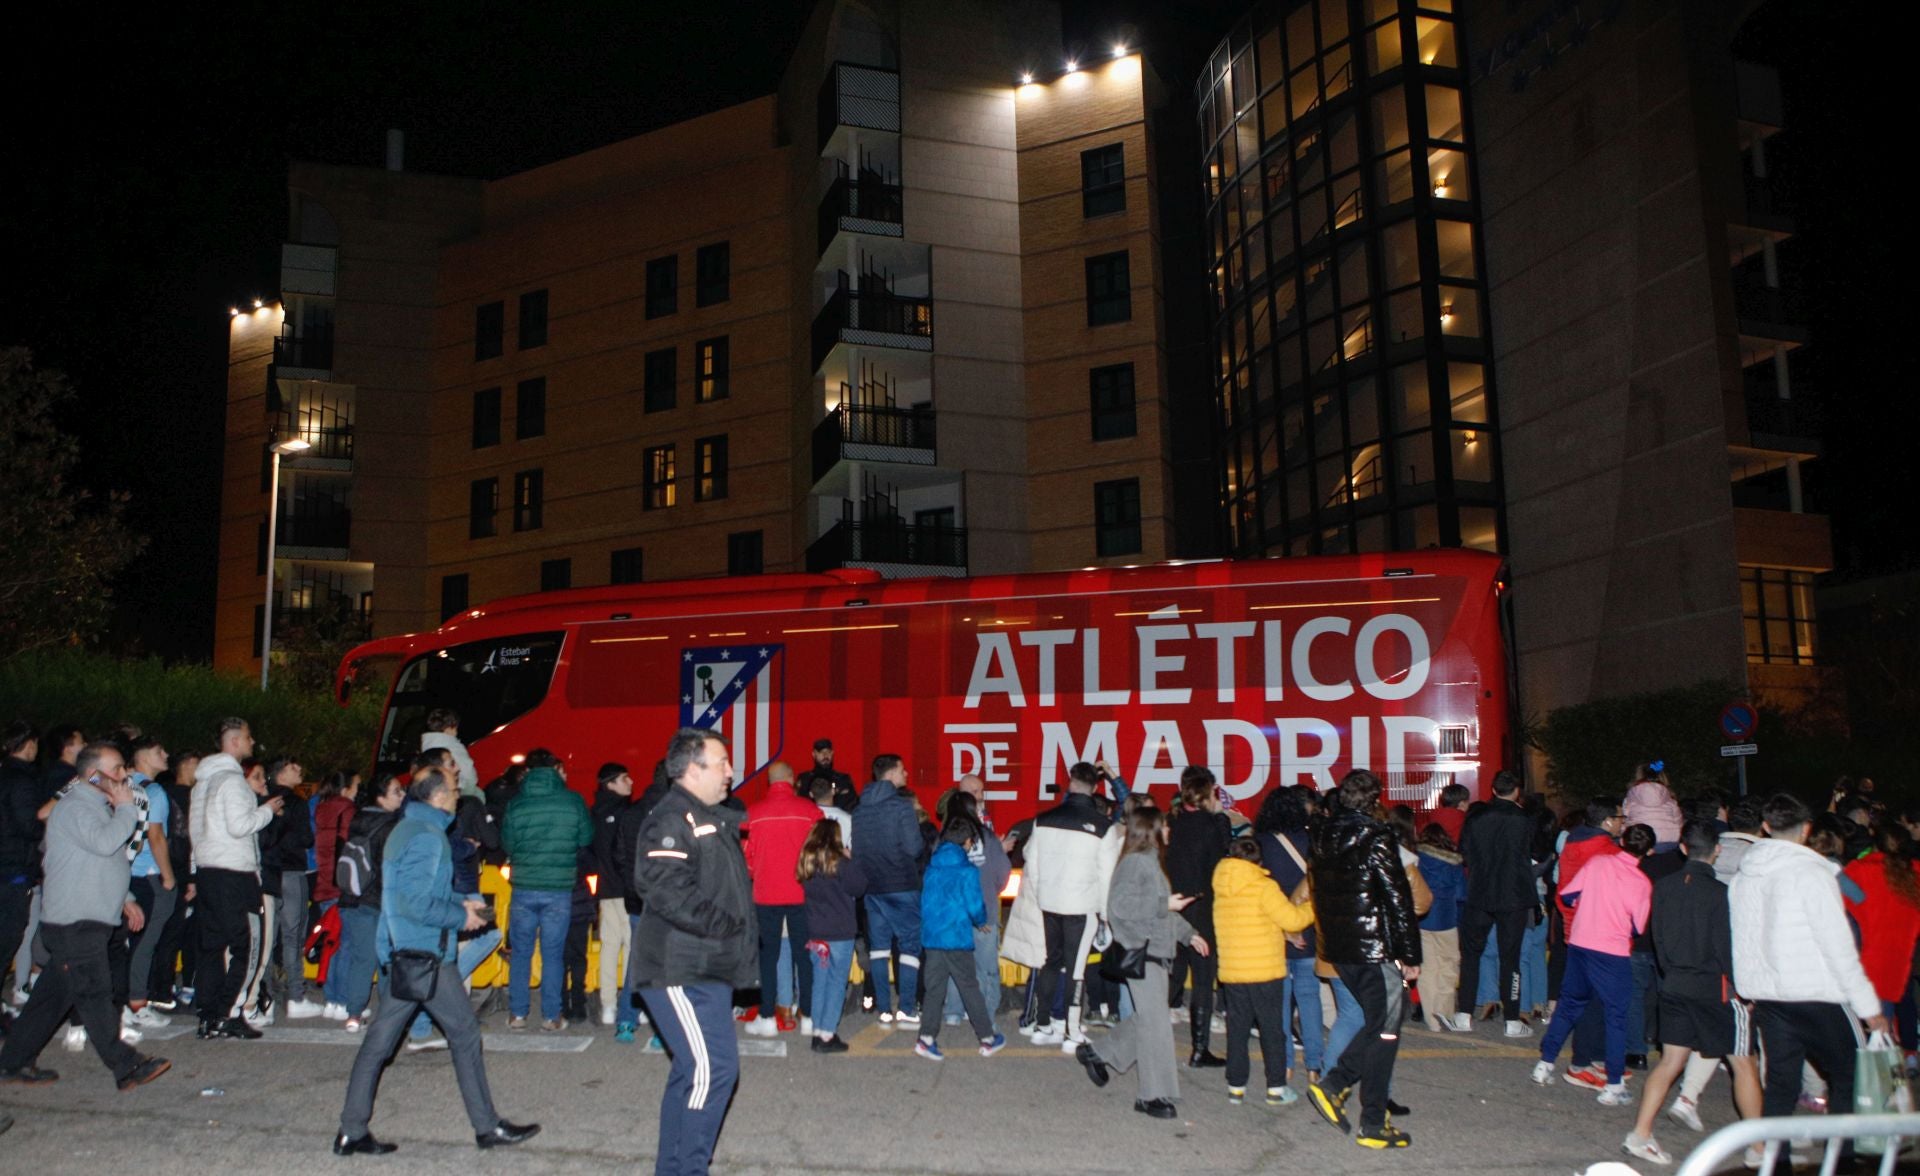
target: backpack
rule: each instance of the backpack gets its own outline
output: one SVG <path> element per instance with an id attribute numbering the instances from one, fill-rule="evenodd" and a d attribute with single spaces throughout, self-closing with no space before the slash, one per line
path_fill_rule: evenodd
<path id="1" fill-rule="evenodd" d="M 353 905 L 363 898 L 375 884 L 376 870 L 369 837 L 350 837 L 338 853 L 334 879 L 343 901 L 352 900 L 348 905 Z"/>

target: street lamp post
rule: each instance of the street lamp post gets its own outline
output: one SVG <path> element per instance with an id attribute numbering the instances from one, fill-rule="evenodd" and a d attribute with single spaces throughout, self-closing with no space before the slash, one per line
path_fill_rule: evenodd
<path id="1" fill-rule="evenodd" d="M 261 641 L 261 688 L 263 692 L 268 688 L 274 597 L 274 586 L 277 540 L 277 513 L 281 460 L 283 455 L 310 449 L 310 442 L 295 438 L 270 444 L 271 470 L 267 541 L 266 582 Z"/>

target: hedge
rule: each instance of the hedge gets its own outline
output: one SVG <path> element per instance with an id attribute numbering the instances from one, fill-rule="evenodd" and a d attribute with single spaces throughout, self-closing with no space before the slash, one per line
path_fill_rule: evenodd
<path id="1" fill-rule="evenodd" d="M 0 663 L 0 722 L 20 717 L 40 728 L 71 722 L 92 736 L 127 722 L 137 726 L 173 751 L 191 749 L 209 753 L 217 721 L 232 714 L 250 722 L 260 755 L 291 755 L 302 763 L 309 777 L 340 768 L 363 769 L 369 764 L 377 733 L 380 700 L 373 691 L 357 697 L 353 705 L 341 708 L 328 693 L 277 686 L 263 693 L 255 678 L 218 672 L 205 665 L 167 665 L 156 659 L 125 660 L 72 647 L 31 652 Z"/>

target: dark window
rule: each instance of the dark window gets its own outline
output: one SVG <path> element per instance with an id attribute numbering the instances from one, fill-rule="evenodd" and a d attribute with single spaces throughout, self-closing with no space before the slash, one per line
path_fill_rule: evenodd
<path id="1" fill-rule="evenodd" d="M 476 306 L 475 319 L 474 358 L 478 361 L 499 357 L 503 350 L 504 320 L 504 302 L 497 301 Z"/>
<path id="2" fill-rule="evenodd" d="M 260 480 L 259 491 L 263 494 L 271 493 L 272 485 L 272 476 L 271 471 L 273 451 L 271 445 L 263 445 L 261 452 Z"/>
<path id="3" fill-rule="evenodd" d="M 677 348 L 666 348 L 646 353 L 644 360 L 644 411 L 649 412 L 665 411 L 676 407 Z"/>
<path id="4" fill-rule="evenodd" d="M 1136 436 L 1134 369 L 1132 362 L 1092 369 L 1090 373 L 1090 389 L 1093 439 L 1097 441 Z"/>
<path id="5" fill-rule="evenodd" d="M 700 341 L 696 346 L 696 402 L 705 403 L 727 398 L 729 394 L 729 338 L 724 336 Z"/>
<path id="6" fill-rule="evenodd" d="M 469 536 L 474 539 L 493 536 L 495 532 L 495 517 L 498 505 L 498 478 L 487 478 L 470 482 L 470 521 Z"/>
<path id="7" fill-rule="evenodd" d="M 264 628 L 264 604 L 254 604 L 253 609 L 252 640 L 250 648 L 250 655 L 256 659 L 260 657 Z"/>
<path id="8" fill-rule="evenodd" d="M 1095 483 L 1094 491 L 1096 522 L 1096 549 L 1099 556 L 1104 557 L 1134 554 L 1141 551 L 1139 483 L 1138 478 Z"/>
<path id="9" fill-rule="evenodd" d="M 614 585 L 640 583 L 643 579 L 643 549 L 638 547 L 616 550 L 611 553 L 610 566 L 610 583 Z"/>
<path id="10" fill-rule="evenodd" d="M 1121 251 L 1086 259 L 1087 316 L 1089 327 L 1130 321 L 1131 313 L 1129 254 Z"/>
<path id="11" fill-rule="evenodd" d="M 448 706 L 460 714 L 459 737 L 469 744 L 536 708 L 546 695 L 565 639 L 560 631 L 513 634 L 425 652 L 401 669 L 388 706 L 377 758 L 406 760 L 418 751 L 427 718 L 433 709 Z"/>
<path id="12" fill-rule="evenodd" d="M 477 390 L 473 395 L 472 446 L 477 449 L 498 444 L 501 438 L 501 390 L 498 386 Z"/>
<path id="13" fill-rule="evenodd" d="M 695 500 L 701 502 L 722 499 L 727 496 L 728 445 L 726 435 L 699 438 L 696 442 L 696 467 Z"/>
<path id="14" fill-rule="evenodd" d="M 696 255 L 696 305 L 703 307 L 726 301 L 730 298 L 730 243 L 724 241 L 700 247 Z"/>
<path id="15" fill-rule="evenodd" d="M 542 289 L 523 293 L 519 300 L 519 348 L 524 349 L 539 347 L 546 344 L 548 336 L 548 290 Z"/>
<path id="16" fill-rule="evenodd" d="M 1081 154 L 1083 215 L 1088 218 L 1124 210 L 1126 206 L 1124 179 L 1124 150 L 1122 144 L 1113 144 L 1086 151 Z"/>
<path id="17" fill-rule="evenodd" d="M 649 447 L 643 454 L 643 504 L 646 509 L 659 509 L 674 506 L 675 494 L 675 447 L 671 445 Z"/>
<path id="18" fill-rule="evenodd" d="M 539 530 L 543 524 L 543 470 L 536 469 L 516 473 L 514 484 L 514 531 Z"/>
<path id="19" fill-rule="evenodd" d="M 546 405 L 546 381 L 544 377 L 521 381 L 518 385 L 516 405 L 516 437 L 521 440 L 543 436 L 545 431 Z"/>
<path id="20" fill-rule="evenodd" d="M 764 568 L 763 545 L 763 532 L 759 530 L 733 533 L 728 536 L 728 575 L 745 575 L 760 574 Z"/>
<path id="21" fill-rule="evenodd" d="M 651 319 L 673 314 L 677 309 L 677 256 L 670 255 L 648 261 L 646 269 L 646 318 Z"/>
<path id="22" fill-rule="evenodd" d="M 470 604 L 470 583 L 468 573 L 442 576 L 440 584 L 440 618 L 442 622 L 468 609 Z"/>
<path id="23" fill-rule="evenodd" d="M 540 567 L 540 591 L 555 591 L 570 588 L 572 583 L 570 558 L 542 560 Z"/>

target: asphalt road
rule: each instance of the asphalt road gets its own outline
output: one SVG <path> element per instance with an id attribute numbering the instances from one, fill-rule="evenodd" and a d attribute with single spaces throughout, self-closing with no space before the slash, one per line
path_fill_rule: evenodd
<path id="1" fill-rule="evenodd" d="M 935 1064 L 911 1053 L 912 1037 L 856 1013 L 841 1028 L 854 1050 L 841 1056 L 813 1055 L 796 1034 L 768 1041 L 743 1037 L 743 1076 L 716 1158 L 716 1172 L 931 1173 L 1267 1172 L 1578 1173 L 1597 1161 L 1616 1160 L 1633 1112 L 1598 1106 L 1591 1093 L 1560 1082 L 1543 1089 L 1526 1081 L 1534 1052 L 1483 1025 L 1475 1036 L 1439 1035 L 1409 1025 L 1395 1084 L 1414 1144 L 1407 1152 L 1378 1153 L 1360 1149 L 1301 1103 L 1272 1110 L 1257 1096 L 1240 1108 L 1228 1105 L 1221 1071 L 1182 1071 L 1182 1117 L 1160 1122 L 1134 1112 L 1131 1075 L 1096 1090 L 1070 1056 L 1016 1042 L 993 1059 L 976 1056 L 964 1025 L 942 1031 L 948 1060 Z M 60 1082 L 36 1089 L 0 1085 L 0 1111 L 18 1121 L 0 1140 L 0 1171 L 12 1173 L 282 1173 L 350 1163 L 327 1152 L 358 1038 L 321 1020 L 273 1027 L 262 1042 L 197 1042 L 189 1035 L 141 1046 L 174 1061 L 173 1071 L 135 1093 L 119 1094 L 96 1057 L 51 1046 L 40 1062 L 62 1073 Z M 486 1016 L 489 1074 L 497 1106 L 509 1119 L 542 1123 L 543 1134 L 519 1148 L 483 1153 L 474 1148 L 445 1053 L 400 1054 L 383 1083 L 373 1130 L 401 1148 L 391 1159 L 354 1159 L 356 1167 L 413 1173 L 596 1172 L 651 1164 L 665 1056 L 613 1041 L 610 1029 L 578 1027 L 559 1035 L 505 1034 L 503 1012 Z M 1732 1119 L 1727 1082 L 1719 1076 L 1702 1107 L 1710 1130 Z M 1664 1119 L 1657 1135 L 1678 1155 L 1699 1138 Z"/>

